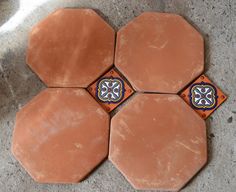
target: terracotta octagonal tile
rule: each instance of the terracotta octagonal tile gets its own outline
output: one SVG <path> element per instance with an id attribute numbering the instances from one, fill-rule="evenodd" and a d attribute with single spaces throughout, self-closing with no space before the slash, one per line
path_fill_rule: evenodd
<path id="1" fill-rule="evenodd" d="M 88 87 L 88 90 L 93 97 L 109 112 L 116 108 L 119 105 L 123 102 L 134 93 L 134 91 L 131 86 L 129 86 L 125 79 L 113 68 L 113 69 L 109 70 L 106 74 L 99 78 L 98 80 Z"/>
<path id="2" fill-rule="evenodd" d="M 196 80 L 181 93 L 181 97 L 198 113 L 201 117 L 205 119 L 219 107 L 227 98 L 228 97 L 208 79 L 205 75 L 202 75 Z"/>
<path id="3" fill-rule="evenodd" d="M 140 189 L 152 189 L 177 191 L 185 185 L 203 166 L 206 162 L 207 158 L 206 129 L 205 122 L 177 95 L 138 94 L 112 118 L 111 123 L 109 158 L 135 188 Z"/>
<path id="4" fill-rule="evenodd" d="M 27 62 L 30 66 L 49 87 L 86 87 L 108 69 L 113 64 L 114 44 L 114 38 L 115 34 L 113 29 L 98 15 L 93 10 L 87 9 L 60 9 L 51 14 L 33 28 L 30 34 L 27 56 Z"/>
<path id="5" fill-rule="evenodd" d="M 14 155 L 28 172 L 36 181 L 46 183 L 71 183 L 80 181 L 107 156 L 108 148 L 109 116 L 89 94 L 86 90 L 80 89 L 65 88 L 63 89 L 47 89 L 42 92 L 18 112 L 13 136 L 12 151 Z"/>
<path id="6" fill-rule="evenodd" d="M 204 44 L 202 36 L 187 22 L 180 16 L 166 13 L 155 13 L 147 12 L 140 15 L 118 31 L 117 38 L 115 65 L 127 78 L 135 89 L 139 91 L 172 93 L 176 93 L 179 91 L 191 81 L 202 73 L 204 66 Z"/>

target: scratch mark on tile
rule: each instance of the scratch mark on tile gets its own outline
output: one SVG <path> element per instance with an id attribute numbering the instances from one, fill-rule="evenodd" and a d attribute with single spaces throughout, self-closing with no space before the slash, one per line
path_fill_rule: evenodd
<path id="1" fill-rule="evenodd" d="M 187 145 L 179 141 L 176 141 L 176 143 L 180 145 L 190 151 L 194 153 L 199 155 L 200 153 L 200 152 L 193 149 Z"/>

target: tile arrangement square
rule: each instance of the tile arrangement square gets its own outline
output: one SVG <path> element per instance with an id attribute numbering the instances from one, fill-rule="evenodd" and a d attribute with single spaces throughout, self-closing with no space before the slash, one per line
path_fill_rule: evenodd
<path id="1" fill-rule="evenodd" d="M 227 99 L 224 93 L 218 88 L 203 74 L 204 64 L 204 43 L 201 34 L 188 23 L 185 19 L 178 15 L 166 13 L 146 12 L 134 19 L 118 31 L 115 45 L 115 32 L 96 12 L 90 9 L 66 9 L 59 9 L 34 26 L 30 34 L 27 55 L 27 63 L 48 87 L 34 98 L 17 113 L 12 144 L 12 152 L 15 157 L 35 181 L 43 183 L 76 183 L 83 180 L 87 175 L 107 157 L 124 176 L 134 188 L 144 190 L 159 190 L 178 191 L 207 163 L 207 143 L 205 119 Z M 124 104 L 113 113 L 109 113 L 122 103 Z"/>

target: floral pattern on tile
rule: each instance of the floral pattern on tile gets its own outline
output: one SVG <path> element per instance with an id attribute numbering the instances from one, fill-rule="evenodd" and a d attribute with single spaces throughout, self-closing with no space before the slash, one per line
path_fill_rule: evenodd
<path id="1" fill-rule="evenodd" d="M 194 108 L 201 110 L 210 110 L 214 108 L 217 104 L 217 92 L 216 88 L 212 85 L 208 83 L 200 82 L 202 83 L 195 83 L 191 86 L 189 95 L 191 104 Z"/>
<path id="2" fill-rule="evenodd" d="M 98 100 L 99 98 L 99 101 L 110 104 L 111 103 L 117 103 L 121 101 L 123 99 L 125 91 L 126 91 L 124 88 L 124 83 L 122 79 L 115 77 L 116 78 L 110 77 L 105 77 L 101 79 L 97 82 L 96 95 Z"/>
<path id="3" fill-rule="evenodd" d="M 93 83 L 88 87 L 88 90 L 93 97 L 109 112 L 113 111 L 113 110 L 125 101 L 134 93 L 133 89 L 120 73 L 118 72 L 116 68 L 111 68 L 107 73 L 100 77 Z"/>
<path id="4" fill-rule="evenodd" d="M 198 78 L 183 91 L 179 94 L 203 119 L 205 119 L 219 107 L 227 98 L 227 97 L 217 86 L 212 83 L 206 75 L 202 75 Z"/>

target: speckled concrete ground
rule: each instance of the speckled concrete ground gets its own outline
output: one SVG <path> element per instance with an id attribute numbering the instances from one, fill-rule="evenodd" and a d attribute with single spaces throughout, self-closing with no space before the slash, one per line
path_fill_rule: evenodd
<path id="1" fill-rule="evenodd" d="M 156 0 L 145 0 L 141 1 L 129 0 L 118 1 L 114 0 L 69 0 L 65 1 L 61 0 L 0 0 L 0 49 L 0 152 L 0 191 L 3 192 L 67 192 L 71 191 L 88 192 L 131 192 L 135 191 L 118 171 L 114 167 L 109 161 L 106 161 L 82 183 L 71 185 L 55 185 L 39 184 L 35 183 L 13 157 L 10 151 L 12 133 L 14 124 L 15 115 L 17 111 L 35 95 L 44 88 L 43 84 L 25 63 L 25 52 L 27 41 L 28 32 L 34 24 L 54 10 L 60 7 L 83 7 L 96 9 L 116 30 L 125 24 L 130 20 L 144 11 L 151 11 L 170 12 L 177 13 L 183 16 L 199 30 L 205 38 L 206 68 L 206 74 L 230 97 L 207 121 L 208 126 L 209 162 L 205 168 L 195 177 L 191 181 L 182 191 L 187 192 L 235 192 L 236 188 L 236 77 L 236 0 L 164 0 L 160 1 Z"/>

